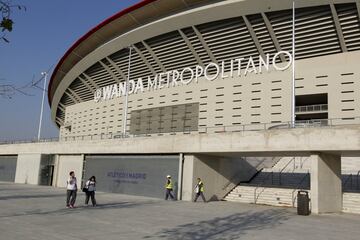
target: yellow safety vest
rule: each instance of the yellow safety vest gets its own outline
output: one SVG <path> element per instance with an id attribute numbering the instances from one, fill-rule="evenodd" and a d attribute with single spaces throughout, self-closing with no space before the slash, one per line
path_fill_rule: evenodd
<path id="1" fill-rule="evenodd" d="M 200 189 L 199 188 L 200 192 L 204 192 L 204 185 L 202 181 L 201 180 L 198 184 L 198 185 Z"/>
<path id="2" fill-rule="evenodd" d="M 168 180 L 165 186 L 167 190 L 168 189 L 173 189 L 172 180 Z"/>

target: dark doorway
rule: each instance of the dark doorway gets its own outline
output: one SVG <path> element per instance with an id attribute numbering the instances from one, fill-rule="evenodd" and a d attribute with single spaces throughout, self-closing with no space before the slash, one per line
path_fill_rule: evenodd
<path id="1" fill-rule="evenodd" d="M 50 186 L 52 186 L 53 182 L 54 168 L 54 156 L 52 155 L 42 155 L 41 160 L 39 176 L 39 185 Z"/>

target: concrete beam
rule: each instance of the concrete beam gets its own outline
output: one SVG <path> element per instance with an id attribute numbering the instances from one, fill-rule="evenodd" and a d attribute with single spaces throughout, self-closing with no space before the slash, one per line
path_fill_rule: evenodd
<path id="1" fill-rule="evenodd" d="M 201 59 L 192 45 L 190 41 L 183 31 L 180 28 L 178 31 L 179 33 L 182 37 L 188 47 L 197 61 L 198 65 L 203 66 L 204 66 L 204 65 Z"/>
<path id="2" fill-rule="evenodd" d="M 132 45 L 132 47 L 142 60 L 147 67 L 151 71 L 153 75 L 156 75 L 156 72 L 152 66 L 141 51 L 134 45 Z"/>
<path id="3" fill-rule="evenodd" d="M 166 69 L 159 59 L 156 55 L 155 53 L 148 44 L 144 41 L 142 41 L 142 43 L 145 47 L 147 51 L 151 54 L 152 57 L 156 62 L 159 66 L 161 70 L 161 71 L 166 72 Z"/>
<path id="4" fill-rule="evenodd" d="M 344 43 L 344 38 L 342 30 L 338 16 L 335 6 L 332 2 L 330 5 L 330 6 L 333 18 L 334 23 L 336 28 L 337 33 L 340 45 L 343 52 L 347 52 L 347 48 L 345 42 Z"/>
<path id="5" fill-rule="evenodd" d="M 271 38 L 277 51 L 278 52 L 282 51 L 281 48 L 281 47 L 277 38 L 274 30 L 267 16 L 263 11 L 261 14 L 268 31 Z M 282 53 L 280 56 L 281 61 L 283 62 L 287 61 Z"/>
<path id="6" fill-rule="evenodd" d="M 356 0 L 356 4 L 358 13 L 359 20 L 360 22 L 360 0 Z"/>
<path id="7" fill-rule="evenodd" d="M 114 81 L 114 83 L 119 83 L 120 81 L 120 80 L 114 73 L 110 68 L 109 66 L 105 64 L 101 59 L 99 62 L 102 66 L 113 79 Z"/>
<path id="8" fill-rule="evenodd" d="M 194 26 L 192 26 L 192 28 L 197 36 L 202 45 L 206 51 L 208 55 L 212 62 L 219 64 L 218 63 L 218 62 L 216 58 L 214 56 L 211 50 L 208 46 L 202 35 L 198 29 Z"/>
<path id="9" fill-rule="evenodd" d="M 78 79 L 80 79 L 80 80 L 86 87 L 92 94 L 96 89 L 94 88 L 88 83 L 87 82 L 85 79 L 79 76 Z"/>
<path id="10" fill-rule="evenodd" d="M 250 34 L 251 38 L 252 38 L 259 53 L 263 59 L 265 59 L 265 55 L 261 45 L 253 28 L 250 22 L 245 15 L 244 17 L 243 15 L 243 19 L 248 30 Z"/>
<path id="11" fill-rule="evenodd" d="M 79 103 L 80 101 L 75 98 L 72 94 L 68 92 L 69 91 L 69 87 L 67 90 L 67 91 L 66 91 L 63 93 L 70 97 L 73 102 L 75 103 Z"/>
<path id="12" fill-rule="evenodd" d="M 333 213 L 342 211 L 342 192 L 341 169 L 341 156 L 337 155 L 333 155 L 321 153 L 319 154 L 311 155 L 310 159 L 311 161 L 311 199 L 312 213 L 318 214 L 325 213 Z"/>
<path id="13" fill-rule="evenodd" d="M 87 80 L 89 80 L 89 83 L 92 84 L 95 89 L 98 89 L 99 87 L 95 81 L 89 76 L 83 72 L 82 74 L 85 78 L 86 77 Z"/>
<path id="14" fill-rule="evenodd" d="M 126 81 L 127 78 L 123 71 L 122 71 L 112 59 L 109 58 L 111 57 L 106 57 L 107 61 L 109 61 L 109 62 L 115 69 L 120 75 L 122 77 L 123 81 Z"/>
<path id="15" fill-rule="evenodd" d="M 69 88 L 66 90 L 69 91 L 69 92 L 73 97 L 76 101 L 74 102 L 82 102 L 82 99 L 73 89 Z"/>
<path id="16" fill-rule="evenodd" d="M 82 141 L 80 136 L 73 141 L 69 137 L 69 141 L 20 144 L 0 145 L 0 155 L 8 155 L 21 153 L 68 154 L 137 154 L 141 153 L 145 154 L 174 153 L 202 153 L 209 154 L 214 153 L 235 154 L 238 156 L 280 156 L 284 155 L 295 156 L 309 156 L 311 152 L 321 152 L 341 154 L 351 153 L 360 157 L 360 125 L 352 125 L 348 126 L 316 128 L 278 129 L 259 131 L 231 132 L 219 133 L 197 134 L 199 133 L 161 136 L 143 137 L 131 137 L 123 139 L 117 139 L 101 140 L 101 136 L 94 136 L 93 140 L 86 136 Z"/>

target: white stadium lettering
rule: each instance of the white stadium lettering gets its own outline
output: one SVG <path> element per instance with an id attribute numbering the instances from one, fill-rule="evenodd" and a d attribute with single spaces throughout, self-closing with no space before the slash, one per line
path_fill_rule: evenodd
<path id="1" fill-rule="evenodd" d="M 194 77 L 194 71 L 189 67 L 185 68 L 184 68 L 180 74 L 180 81 L 185 85 L 189 84 L 191 81 L 192 83 L 192 81 Z M 186 71 L 190 72 L 191 75 L 189 79 L 188 80 L 184 80 L 184 74 Z"/>
<path id="2" fill-rule="evenodd" d="M 162 88 L 175 87 L 181 85 L 188 85 L 195 79 L 196 84 L 202 77 L 209 81 L 212 81 L 219 78 L 223 79 L 228 78 L 233 78 L 237 69 L 237 77 L 242 77 L 241 66 L 244 61 L 247 61 L 243 76 L 245 77 L 251 73 L 257 74 L 266 71 L 270 71 L 270 66 L 272 66 L 275 71 L 284 71 L 288 69 L 293 62 L 292 54 L 287 51 L 280 51 L 271 58 L 269 53 L 264 56 L 259 56 L 258 66 L 256 65 L 253 57 L 251 55 L 248 59 L 243 58 L 239 58 L 226 61 L 221 61 L 220 65 L 216 63 L 212 62 L 204 66 L 197 65 L 193 68 L 187 67 L 180 71 L 176 70 L 169 71 L 157 74 L 154 76 L 147 76 L 147 91 L 164 89 Z M 120 82 L 122 83 L 106 86 L 96 90 L 94 94 L 94 101 L 96 102 L 109 100 L 115 97 L 126 96 L 126 82 Z M 129 84 L 128 94 L 134 94 L 145 91 L 142 77 L 135 81 L 130 79 Z M 279 57 L 283 54 L 289 60 L 286 62 L 277 62 Z"/>
<path id="3" fill-rule="evenodd" d="M 102 88 L 103 90 L 103 95 L 102 93 L 103 99 L 103 100 L 107 100 L 111 99 L 111 97 L 113 85 L 109 85 L 111 86 L 107 86 Z"/>
<path id="4" fill-rule="evenodd" d="M 212 63 L 212 62 L 208 64 L 205 68 L 204 74 L 206 79 L 210 81 L 212 81 L 216 79 L 220 73 L 220 68 L 218 64 L 214 63 Z M 215 74 L 211 77 L 209 77 L 208 72 L 208 71 L 210 67 L 215 67 L 216 69 L 216 74 Z"/>

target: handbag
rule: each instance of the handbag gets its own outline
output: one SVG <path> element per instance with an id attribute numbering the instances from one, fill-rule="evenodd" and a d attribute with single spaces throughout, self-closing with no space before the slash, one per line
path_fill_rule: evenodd
<path id="1" fill-rule="evenodd" d="M 86 183 L 82 189 L 82 192 L 87 193 L 88 191 L 88 187 L 86 185 Z"/>

